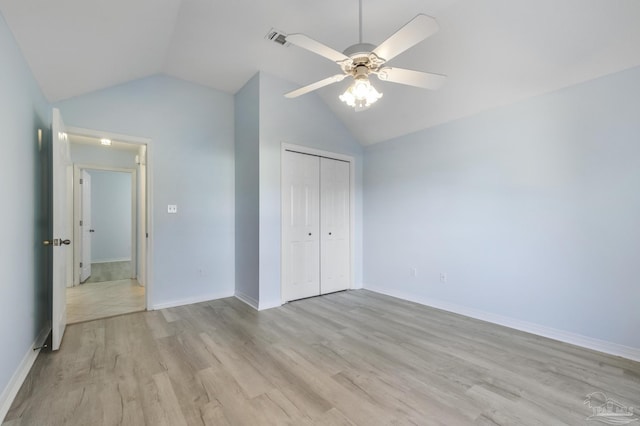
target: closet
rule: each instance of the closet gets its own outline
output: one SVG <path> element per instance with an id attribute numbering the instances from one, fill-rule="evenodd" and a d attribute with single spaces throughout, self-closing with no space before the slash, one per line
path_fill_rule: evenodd
<path id="1" fill-rule="evenodd" d="M 282 161 L 282 300 L 289 301 L 344 290 L 350 288 L 350 251 L 351 247 L 350 212 L 351 205 L 350 198 L 350 162 L 343 160 L 288 150 L 284 150 Z"/>

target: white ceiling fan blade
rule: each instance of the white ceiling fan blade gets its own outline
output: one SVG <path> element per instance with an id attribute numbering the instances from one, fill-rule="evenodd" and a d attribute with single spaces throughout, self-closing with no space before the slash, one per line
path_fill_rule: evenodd
<path id="1" fill-rule="evenodd" d="M 378 46 L 373 51 L 378 57 L 386 61 L 390 60 L 401 53 L 412 47 L 438 31 L 439 26 L 435 18 L 423 14 L 419 14 Z"/>
<path id="2" fill-rule="evenodd" d="M 391 67 L 385 67 L 378 71 L 377 75 L 380 80 L 403 84 L 421 88 L 435 90 L 440 88 L 444 83 L 446 79 L 445 75 L 436 74 Z"/>
<path id="3" fill-rule="evenodd" d="M 285 97 L 290 98 L 294 98 L 310 92 L 321 88 L 334 83 L 342 81 L 346 76 L 345 74 L 339 74 L 316 82 L 295 90 L 285 94 Z"/>
<path id="4" fill-rule="evenodd" d="M 287 42 L 315 53 L 338 63 L 342 62 L 346 60 L 350 60 L 350 58 L 342 53 L 335 50 L 315 40 L 314 40 L 303 34 L 291 34 L 286 37 Z"/>

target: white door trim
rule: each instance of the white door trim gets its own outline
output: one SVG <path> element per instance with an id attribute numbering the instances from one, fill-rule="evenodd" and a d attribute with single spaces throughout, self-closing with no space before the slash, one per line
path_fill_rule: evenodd
<path id="1" fill-rule="evenodd" d="M 354 288 L 356 267 L 355 262 L 355 252 L 354 248 L 355 236 L 355 164 L 356 166 L 355 158 L 349 155 L 332 152 L 295 144 L 282 142 L 281 147 L 280 161 L 281 167 L 280 173 L 281 183 L 280 185 L 281 195 L 283 190 L 282 186 L 284 181 L 282 177 L 284 152 L 290 151 L 344 161 L 350 163 L 350 258 L 350 272 L 349 289 Z M 280 279 L 281 303 L 284 304 L 288 302 L 283 299 L 283 282 L 284 258 L 282 255 L 284 252 L 284 242 L 282 237 L 284 226 L 284 216 L 281 210 L 281 241 L 280 256 L 281 264 L 280 273 L 281 281 Z M 280 204 L 282 210 L 282 200 Z"/>

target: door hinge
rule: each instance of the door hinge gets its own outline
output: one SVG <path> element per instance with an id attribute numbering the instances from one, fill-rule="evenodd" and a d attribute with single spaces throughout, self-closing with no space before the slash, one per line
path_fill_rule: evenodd
<path id="1" fill-rule="evenodd" d="M 80 268 L 84 267 L 83 266 L 83 264 L 81 261 L 80 263 Z"/>
<path id="2" fill-rule="evenodd" d="M 80 178 L 79 183 L 82 184 L 83 184 L 83 180 L 84 179 Z"/>
<path id="3" fill-rule="evenodd" d="M 149 236 L 149 233 L 146 233 L 146 238 L 150 237 Z"/>
<path id="4" fill-rule="evenodd" d="M 80 226 L 83 226 L 83 222 L 84 221 L 80 220 Z"/>

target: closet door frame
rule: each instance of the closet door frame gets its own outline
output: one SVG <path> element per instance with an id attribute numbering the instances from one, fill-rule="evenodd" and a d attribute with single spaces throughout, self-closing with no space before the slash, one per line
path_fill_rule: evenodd
<path id="1" fill-rule="evenodd" d="M 349 215 L 349 262 L 350 266 L 349 281 L 349 289 L 354 288 L 355 276 L 355 254 L 354 250 L 355 234 L 355 161 L 354 157 L 347 155 L 308 147 L 301 145 L 286 143 L 281 143 L 281 150 L 281 210 L 280 214 L 281 218 L 281 239 L 280 258 L 281 262 L 280 275 L 281 304 L 288 303 L 284 300 L 284 296 L 283 285 L 284 287 L 283 272 L 285 267 L 284 250 L 284 240 L 283 236 L 284 226 L 284 216 L 282 213 L 284 207 L 282 204 L 284 199 L 282 196 L 284 190 L 283 186 L 284 182 L 283 176 L 284 168 L 284 152 L 289 151 L 348 162 L 349 164 L 350 181 L 349 196 L 349 206 L 350 210 Z"/>

